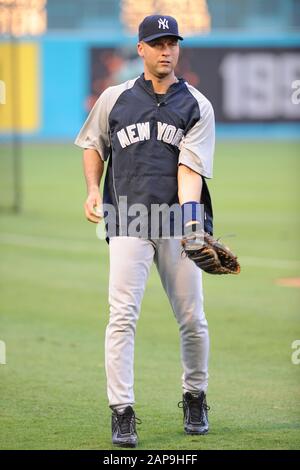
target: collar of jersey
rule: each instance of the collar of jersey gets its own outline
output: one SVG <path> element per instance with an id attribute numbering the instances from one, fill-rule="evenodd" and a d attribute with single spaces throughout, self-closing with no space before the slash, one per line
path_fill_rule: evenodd
<path id="1" fill-rule="evenodd" d="M 142 73 L 139 78 L 139 82 L 147 92 L 151 94 L 155 99 L 156 101 L 155 93 L 152 82 L 151 80 L 146 80 L 144 76 L 144 73 Z M 178 81 L 172 84 L 168 89 L 166 94 L 165 95 L 167 96 L 181 88 L 184 82 L 184 78 L 178 78 Z"/>

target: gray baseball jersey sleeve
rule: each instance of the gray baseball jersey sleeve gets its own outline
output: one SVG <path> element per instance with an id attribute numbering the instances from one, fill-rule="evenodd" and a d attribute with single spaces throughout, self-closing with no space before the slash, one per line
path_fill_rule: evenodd
<path id="1" fill-rule="evenodd" d="M 213 174 L 213 161 L 215 142 L 215 125 L 214 112 L 211 104 L 205 96 L 186 82 L 186 86 L 197 101 L 200 111 L 200 119 L 196 123 L 183 138 L 180 144 L 179 164 L 183 164 L 207 178 L 212 178 Z"/>
<path id="2" fill-rule="evenodd" d="M 110 154 L 110 146 L 109 115 L 118 98 L 125 90 L 129 89 L 133 86 L 136 78 L 128 81 L 120 85 L 110 87 L 105 90 L 100 96 L 93 107 L 79 133 L 75 141 L 76 145 L 83 148 L 93 149 L 97 150 L 102 160 L 106 161 Z"/>

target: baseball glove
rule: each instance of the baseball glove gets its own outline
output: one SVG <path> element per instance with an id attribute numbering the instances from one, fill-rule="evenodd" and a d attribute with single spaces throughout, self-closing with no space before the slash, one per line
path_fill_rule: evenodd
<path id="1" fill-rule="evenodd" d="M 207 233 L 199 233 L 195 232 L 185 236 L 184 236 L 181 242 L 182 243 L 183 251 L 187 257 L 194 261 L 196 265 L 204 271 L 210 274 L 240 274 L 240 265 L 236 257 L 229 248 L 224 245 Z"/>

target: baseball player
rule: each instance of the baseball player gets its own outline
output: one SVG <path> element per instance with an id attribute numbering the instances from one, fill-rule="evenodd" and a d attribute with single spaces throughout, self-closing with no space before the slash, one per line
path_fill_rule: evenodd
<path id="1" fill-rule="evenodd" d="M 140 25 L 137 51 L 144 64 L 144 74 L 119 85 L 107 88 L 98 99 L 74 142 L 84 149 L 84 169 L 88 194 L 85 204 L 85 214 L 89 221 L 98 223 L 102 217 L 96 210 L 103 204 L 115 208 L 116 218 L 115 231 L 108 234 L 110 260 L 109 293 L 110 312 L 105 341 L 105 358 L 108 400 L 112 413 L 112 440 L 115 445 L 134 448 L 137 443 L 133 372 L 135 331 L 145 287 L 151 265 L 154 261 L 179 326 L 183 372 L 182 379 L 183 400 L 179 403 L 184 413 L 184 429 L 187 434 L 206 434 L 209 428 L 206 397 L 208 382 L 208 364 L 209 344 L 208 327 L 203 308 L 202 269 L 212 273 L 217 257 L 210 251 L 200 251 L 204 246 L 208 247 L 209 237 L 212 233 L 212 210 L 205 178 L 212 178 L 215 132 L 213 108 L 207 98 L 183 79 L 176 77 L 174 70 L 178 60 L 180 36 L 176 20 L 170 16 L 153 15 L 145 18 Z M 151 223 L 154 204 L 179 205 L 183 223 L 183 241 L 171 234 L 167 237 L 160 236 L 162 227 L 158 224 L 153 234 Z M 129 208 L 136 203 L 147 208 L 146 235 L 129 231 L 132 214 L 126 220 L 120 208 L 120 200 L 125 197 Z M 99 191 L 99 186 L 103 173 L 105 160 L 107 164 L 103 201 Z M 200 203 L 204 203 L 204 222 L 202 214 Z M 182 256 L 183 249 L 187 256 Z"/>

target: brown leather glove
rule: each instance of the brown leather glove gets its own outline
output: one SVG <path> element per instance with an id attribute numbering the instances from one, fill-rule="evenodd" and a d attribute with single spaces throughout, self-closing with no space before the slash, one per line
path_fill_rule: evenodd
<path id="1" fill-rule="evenodd" d="M 194 261 L 196 265 L 204 271 L 210 274 L 240 274 L 240 265 L 236 257 L 229 248 L 224 245 L 207 233 L 199 232 L 194 232 L 185 236 L 184 236 L 181 242 L 183 247 L 184 254 Z"/>

